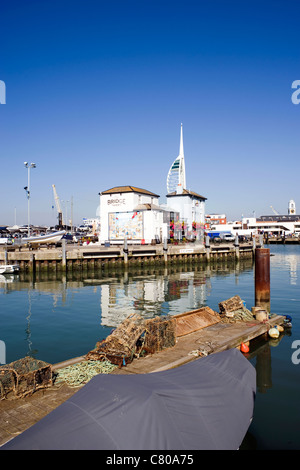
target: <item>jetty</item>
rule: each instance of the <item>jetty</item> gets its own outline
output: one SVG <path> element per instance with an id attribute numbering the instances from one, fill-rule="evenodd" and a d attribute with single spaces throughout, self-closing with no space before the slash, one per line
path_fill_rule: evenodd
<path id="1" fill-rule="evenodd" d="M 261 245 L 255 244 L 255 240 L 241 243 L 213 243 L 208 241 L 202 242 L 170 244 L 161 244 L 139 245 L 135 244 L 115 245 L 109 243 L 105 245 L 95 244 L 81 245 L 67 244 L 64 239 L 60 247 L 42 246 L 36 247 L 17 245 L 0 246 L 0 264 L 18 264 L 21 272 L 50 272 L 63 271 L 76 272 L 85 270 L 104 269 L 111 267 L 120 267 L 146 265 L 170 265 L 180 263 L 207 263 L 222 260 L 234 261 L 242 259 L 253 259 L 255 248 Z"/>

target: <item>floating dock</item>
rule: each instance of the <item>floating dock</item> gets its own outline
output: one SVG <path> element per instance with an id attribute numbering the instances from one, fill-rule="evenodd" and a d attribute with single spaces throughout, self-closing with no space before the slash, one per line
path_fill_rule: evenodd
<path id="1" fill-rule="evenodd" d="M 209 322 L 209 326 L 198 324 L 197 311 L 189 312 L 193 317 L 189 326 L 185 319 L 186 314 L 178 315 L 178 327 L 176 341 L 173 347 L 164 349 L 156 353 L 133 359 L 130 363 L 123 367 L 114 369 L 113 374 L 140 374 L 157 372 L 173 368 L 194 360 L 199 357 L 233 348 L 239 347 L 242 342 L 247 342 L 267 333 L 272 326 L 284 324 L 285 317 L 274 314 L 265 322 L 258 321 L 254 318 L 250 321 L 235 321 L 231 318 L 226 318 L 221 321 L 214 321 L 213 316 Z M 1 415 L 0 420 L 0 446 L 37 422 L 75 393 L 78 389 L 65 385 L 55 386 L 37 391 L 31 395 L 17 399 L 5 399 L 0 402 Z M 79 357 L 53 366 L 53 371 L 83 361 L 86 357 Z M 200 329 L 192 331 L 195 326 Z"/>

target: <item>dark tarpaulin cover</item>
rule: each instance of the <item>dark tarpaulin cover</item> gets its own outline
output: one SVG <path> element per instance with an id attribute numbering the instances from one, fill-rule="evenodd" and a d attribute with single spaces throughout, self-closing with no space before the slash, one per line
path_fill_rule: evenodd
<path id="1" fill-rule="evenodd" d="M 254 367 L 236 348 L 201 358 L 171 370 L 141 375 L 97 375 L 69 399 L 36 424 L 4 445 L 1 449 L 85 450 L 185 450 L 238 449 L 249 427 L 253 413 L 256 388 L 256 373 Z"/>

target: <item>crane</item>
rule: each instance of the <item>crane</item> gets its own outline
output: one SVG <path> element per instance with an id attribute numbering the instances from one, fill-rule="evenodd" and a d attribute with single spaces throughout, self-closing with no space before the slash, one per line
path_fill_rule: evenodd
<path id="1" fill-rule="evenodd" d="M 271 205 L 270 207 L 274 213 L 275 215 L 279 215 L 279 214 Z"/>
<path id="2" fill-rule="evenodd" d="M 60 227 L 64 225 L 62 213 L 62 210 L 61 210 L 59 198 L 57 194 L 55 185 L 54 184 L 52 185 L 54 196 L 55 201 L 58 213 L 58 224 Z"/>

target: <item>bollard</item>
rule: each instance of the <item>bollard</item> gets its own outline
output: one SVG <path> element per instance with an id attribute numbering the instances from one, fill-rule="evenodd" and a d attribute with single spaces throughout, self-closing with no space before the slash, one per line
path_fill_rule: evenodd
<path id="1" fill-rule="evenodd" d="M 255 251 L 255 306 L 260 306 L 264 308 L 270 313 L 270 250 L 266 248 L 256 248 Z"/>

